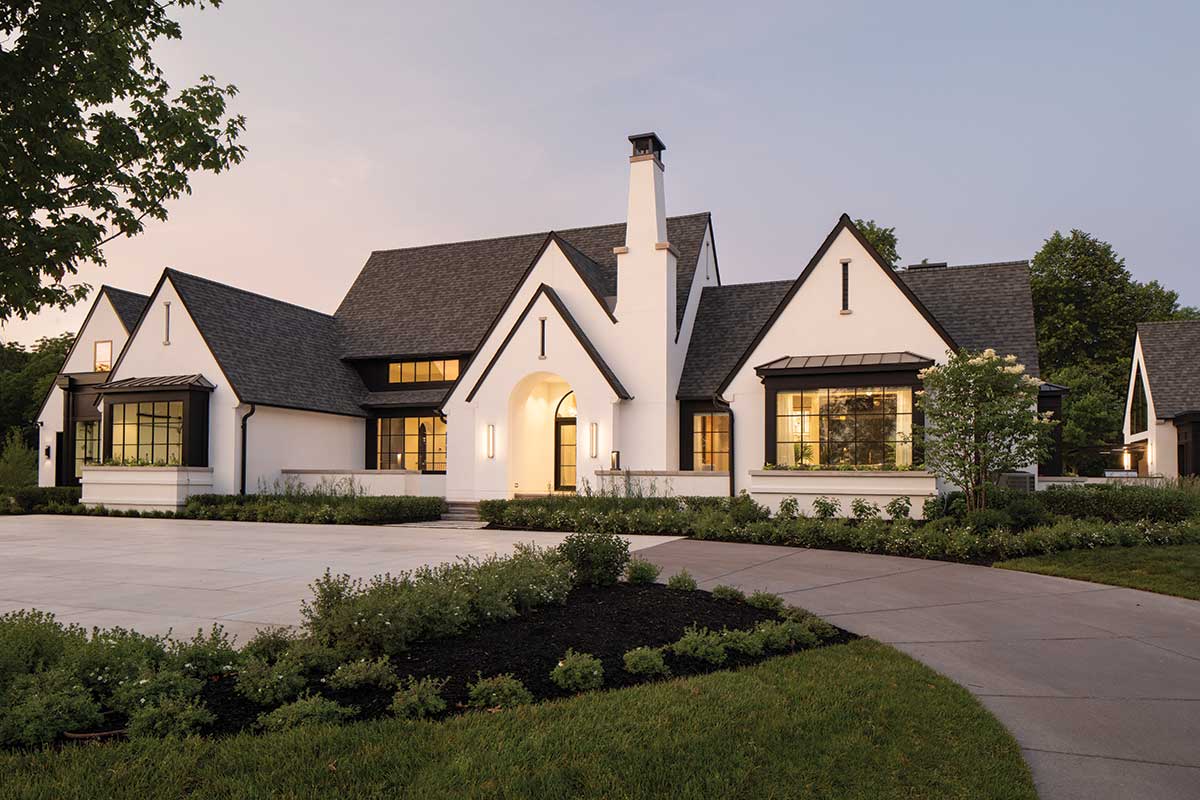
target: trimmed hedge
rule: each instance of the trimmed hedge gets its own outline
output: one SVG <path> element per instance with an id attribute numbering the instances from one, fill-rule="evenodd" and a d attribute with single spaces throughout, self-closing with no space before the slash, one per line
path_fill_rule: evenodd
<path id="1" fill-rule="evenodd" d="M 331 524 L 388 524 L 437 520 L 448 507 L 441 497 L 301 494 L 267 495 L 208 495 L 189 496 L 187 504 L 175 515 L 183 519 Z"/>
<path id="2" fill-rule="evenodd" d="M 563 495 L 512 500 L 484 500 L 479 503 L 480 519 L 494 526 L 514 529 L 599 532 L 621 534 L 655 534 L 688 536 L 712 526 L 742 525 L 770 518 L 769 511 L 745 494 L 734 497 L 630 497 Z"/>
<path id="3" fill-rule="evenodd" d="M 1200 492 L 1180 487 L 1120 484 L 1116 485 L 1087 485 L 1076 487 L 1057 487 L 1035 494 L 1049 513 L 1077 518 L 1097 518 L 1113 522 L 1118 522 L 1145 519 L 1158 521 L 1177 522 L 1200 514 Z"/>
<path id="4" fill-rule="evenodd" d="M 53 487 L 23 486 L 21 487 L 0 487 L 0 514 L 8 513 L 19 514 L 47 512 L 52 506 L 78 504 L 82 490 L 78 487 Z"/>

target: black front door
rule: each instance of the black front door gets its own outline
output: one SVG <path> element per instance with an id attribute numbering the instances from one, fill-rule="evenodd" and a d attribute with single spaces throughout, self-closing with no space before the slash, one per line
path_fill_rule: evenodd
<path id="1" fill-rule="evenodd" d="M 574 491 L 576 487 L 576 419 L 555 419 L 555 442 L 554 487 L 555 491 Z"/>

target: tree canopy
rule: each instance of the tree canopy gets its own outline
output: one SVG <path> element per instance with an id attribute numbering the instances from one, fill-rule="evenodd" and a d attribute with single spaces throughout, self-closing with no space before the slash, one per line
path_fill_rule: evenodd
<path id="1" fill-rule="evenodd" d="M 894 227 L 883 228 L 873 220 L 856 219 L 855 225 L 863 235 L 872 245 L 881 257 L 889 266 L 895 267 L 899 264 L 900 258 L 897 251 L 898 239 Z"/>
<path id="2" fill-rule="evenodd" d="M 23 318 L 48 305 L 64 308 L 86 297 L 90 287 L 69 282 L 83 262 L 105 263 L 103 245 L 114 238 L 140 234 L 147 219 L 166 220 L 166 203 L 190 191 L 189 174 L 198 171 L 222 172 L 243 159 L 245 150 L 237 141 L 246 123 L 240 115 L 228 115 L 226 105 L 237 89 L 204 74 L 196 84 L 173 93 L 151 50 L 157 41 L 180 39 L 183 31 L 169 13 L 183 7 L 219 6 L 221 0 L 121 0 L 99 3 L 88 0 L 16 0 L 0 4 L 0 323 L 15 316 Z"/>
<path id="3" fill-rule="evenodd" d="M 29 350 L 17 343 L 0 343 L 0 439 L 14 429 L 30 443 L 36 443 L 36 430 L 34 426 L 39 408 L 63 362 L 74 338 L 73 334 L 65 333 L 56 337 L 41 339 Z"/>

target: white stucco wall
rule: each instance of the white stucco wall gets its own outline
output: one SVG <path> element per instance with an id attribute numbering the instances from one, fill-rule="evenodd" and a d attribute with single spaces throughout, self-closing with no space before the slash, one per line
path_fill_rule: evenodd
<path id="1" fill-rule="evenodd" d="M 760 470 L 774 455 L 764 454 L 765 390 L 755 371 L 756 367 L 785 356 L 846 354 L 909 351 L 941 363 L 950 355 L 947 344 L 848 230 L 843 229 L 735 376 L 724 394 L 735 414 L 735 490 L 750 489 L 749 470 Z M 842 314 L 841 259 L 850 259 L 850 314 Z"/>
<path id="2" fill-rule="evenodd" d="M 285 409 L 259 405 L 247 424 L 248 439 L 246 492 L 270 492 L 281 478 L 281 469 L 362 470 L 365 465 L 366 420 L 362 418 L 315 412 Z M 240 418 L 249 411 L 249 406 L 244 406 L 237 412 L 238 424 L 236 438 L 241 438 Z"/>
<path id="3" fill-rule="evenodd" d="M 38 462 L 38 485 L 43 486 L 54 486 L 56 481 L 57 434 L 63 430 L 64 390 L 53 385 L 38 420 L 40 424 L 39 433 Z M 49 447 L 49 456 L 45 453 Z"/>
<path id="4" fill-rule="evenodd" d="M 1172 420 L 1159 420 L 1150 387 L 1149 378 L 1139 336 L 1135 339 L 1134 352 L 1127 392 L 1123 428 L 1124 440 L 1127 445 L 1145 442 L 1147 475 L 1153 477 L 1178 478 L 1178 431 Z M 1149 423 L 1147 431 L 1131 433 L 1131 414 L 1135 383 L 1133 383 L 1140 367 L 1147 402 Z"/>

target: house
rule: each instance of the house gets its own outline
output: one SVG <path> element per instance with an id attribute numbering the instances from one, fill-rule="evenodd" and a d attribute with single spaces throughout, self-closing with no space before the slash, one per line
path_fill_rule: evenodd
<path id="1" fill-rule="evenodd" d="M 820 495 L 881 501 L 903 495 L 919 502 L 936 491 L 936 480 L 920 468 L 918 373 L 961 347 L 1012 353 L 1036 376 L 1038 351 L 1026 261 L 957 266 L 923 264 L 897 270 L 885 263 L 845 214 L 799 270 L 783 281 L 724 283 L 709 213 L 667 217 L 662 142 L 654 133 L 630 137 L 628 213 L 625 223 L 373 252 L 332 316 L 167 268 L 147 297 L 104 288 L 74 347 L 82 354 L 112 352 L 111 363 L 72 353 L 42 413 L 43 483 L 83 481 L 85 501 L 117 507 L 171 507 L 195 491 L 254 492 L 283 480 L 308 484 L 349 479 L 371 493 L 439 495 L 457 502 L 638 484 L 643 492 L 718 495 L 747 491 L 770 505 L 795 495 L 804 507 Z"/>
<path id="2" fill-rule="evenodd" d="M 1125 468 L 1143 476 L 1171 478 L 1200 475 L 1200 369 L 1194 355 L 1200 345 L 1200 320 L 1140 323 L 1137 327 L 1124 420 Z"/>

